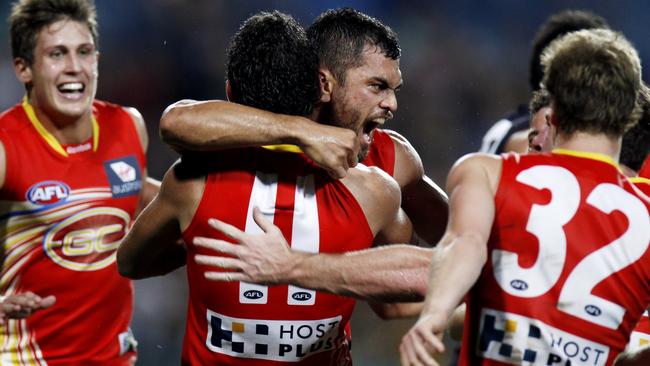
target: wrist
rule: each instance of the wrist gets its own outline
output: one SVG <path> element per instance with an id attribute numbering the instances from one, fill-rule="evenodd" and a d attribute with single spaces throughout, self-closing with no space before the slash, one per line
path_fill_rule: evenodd
<path id="1" fill-rule="evenodd" d="M 310 124 L 315 123 L 310 120 L 303 117 L 295 116 L 287 116 L 283 116 L 284 123 L 282 123 L 284 135 L 285 133 L 284 143 L 296 145 L 303 149 L 308 143 L 310 135 L 309 132 L 312 129 Z"/>

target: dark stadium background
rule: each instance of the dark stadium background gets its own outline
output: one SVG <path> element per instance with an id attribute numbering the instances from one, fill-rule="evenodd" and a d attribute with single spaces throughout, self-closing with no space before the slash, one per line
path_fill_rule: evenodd
<path id="1" fill-rule="evenodd" d="M 157 131 L 160 114 L 168 104 L 183 98 L 202 99 L 224 98 L 224 75 L 225 49 L 230 38 L 243 20 L 257 11 L 277 9 L 291 14 L 306 26 L 323 10 L 343 6 L 351 6 L 382 20 L 398 33 L 403 51 L 401 62 L 404 85 L 398 95 L 399 109 L 389 127 L 405 135 L 420 153 L 429 176 L 442 185 L 447 172 L 454 160 L 463 154 L 478 149 L 481 137 L 490 124 L 521 102 L 526 101 L 529 46 L 537 28 L 550 14 L 568 8 L 591 10 L 605 17 L 613 28 L 624 32 L 638 49 L 642 60 L 650 60 L 650 5 L 645 1 L 494 0 L 489 2 L 476 0 L 401 1 L 244 1 L 189 0 L 96 0 L 100 26 L 100 78 L 98 98 L 138 108 L 144 116 L 150 133 L 149 175 L 160 179 L 168 166 L 176 159 L 176 154 L 159 141 Z M 184 326 L 186 295 L 184 272 L 178 271 L 167 277 L 135 282 L 136 300 L 133 327 L 140 344 L 140 365 L 149 366 L 178 365 Z M 412 321 L 380 321 L 364 303 L 359 305 L 353 320 L 353 354 L 357 366 L 394 365 L 398 363 L 397 347 L 400 339 Z M 19 101 L 24 92 L 13 73 L 6 21 L 0 31 L 4 44 L 0 51 L 0 107 L 4 109 Z M 0 7 L 0 17 L 6 19 L 9 13 L 9 0 L 2 0 Z"/>

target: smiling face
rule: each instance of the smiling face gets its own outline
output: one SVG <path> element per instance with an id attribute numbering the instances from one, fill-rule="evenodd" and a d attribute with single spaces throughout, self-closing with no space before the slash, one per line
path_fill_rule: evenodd
<path id="1" fill-rule="evenodd" d="M 385 56 L 378 47 L 366 47 L 361 55 L 362 59 L 360 66 L 351 68 L 345 72 L 345 81 L 334 80 L 332 89 L 330 106 L 332 113 L 332 117 L 340 127 L 351 129 L 357 133 L 361 148 L 359 155 L 359 161 L 363 160 L 367 154 L 372 138 L 372 133 L 374 129 L 393 117 L 393 113 L 397 110 L 396 90 L 400 89 L 402 82 L 401 73 L 399 67 L 399 60 L 395 60 Z"/>
<path id="2" fill-rule="evenodd" d="M 14 63 L 19 79 L 24 83 L 31 86 L 29 93 L 30 101 L 40 116 L 44 116 L 57 125 L 66 125 L 91 116 L 91 105 L 96 93 L 98 72 L 98 53 L 95 47 L 92 35 L 87 25 L 71 20 L 65 19 L 50 24 L 42 28 L 38 34 L 34 52 L 34 59 L 31 65 L 27 65 L 25 60 L 16 59 Z"/>

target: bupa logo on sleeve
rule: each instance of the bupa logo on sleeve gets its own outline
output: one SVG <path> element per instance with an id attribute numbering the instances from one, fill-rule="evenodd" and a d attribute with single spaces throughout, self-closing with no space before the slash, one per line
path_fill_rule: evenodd
<path id="1" fill-rule="evenodd" d="M 138 194 L 142 187 L 142 176 L 140 167 L 134 155 L 104 162 L 105 169 L 109 182 L 112 195 L 117 198 Z"/>
<path id="2" fill-rule="evenodd" d="M 70 188 L 65 183 L 58 181 L 43 181 L 37 183 L 30 187 L 26 194 L 27 200 L 36 205 L 49 205 L 65 201 L 70 193 Z"/>

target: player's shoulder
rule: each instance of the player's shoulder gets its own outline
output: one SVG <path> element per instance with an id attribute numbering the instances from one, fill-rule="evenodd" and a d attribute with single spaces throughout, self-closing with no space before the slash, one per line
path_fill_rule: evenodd
<path id="1" fill-rule="evenodd" d="M 363 194 L 380 201 L 387 201 L 382 204 L 388 204 L 396 202 L 398 207 L 401 197 L 401 192 L 398 183 L 388 174 L 379 168 L 372 166 L 367 166 L 359 163 L 357 166 L 349 170 L 348 179 L 358 186 Z"/>
<path id="2" fill-rule="evenodd" d="M 527 129 L 529 125 L 529 113 L 527 105 L 522 104 L 517 107 L 517 109 L 495 122 L 487 131 L 483 137 L 480 152 L 489 153 L 499 153 L 504 152 L 505 145 L 513 134 Z"/>
<path id="3" fill-rule="evenodd" d="M 421 179 L 424 174 L 424 169 L 422 161 L 418 153 L 409 141 L 402 135 L 395 131 L 384 129 L 383 132 L 390 138 L 393 143 L 395 154 L 395 160 L 393 176 L 398 182 L 403 187 L 412 182 Z"/>
<path id="4" fill-rule="evenodd" d="M 448 192 L 454 184 L 455 185 L 462 181 L 468 180 L 475 181 L 482 180 L 489 183 L 492 188 L 495 190 L 501 175 L 501 171 L 503 166 L 504 156 L 484 153 L 468 153 L 456 161 L 450 170 L 447 181 L 447 186 Z"/>

